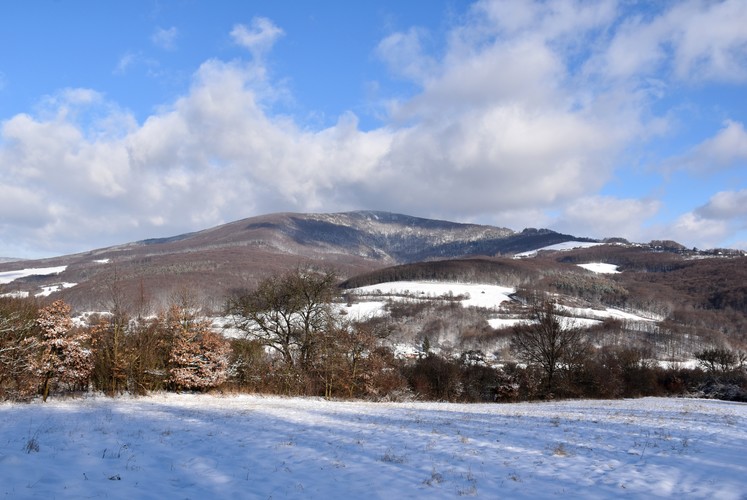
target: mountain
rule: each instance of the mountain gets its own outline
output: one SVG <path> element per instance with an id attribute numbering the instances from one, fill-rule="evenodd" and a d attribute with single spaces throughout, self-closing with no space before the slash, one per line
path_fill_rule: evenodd
<path id="1" fill-rule="evenodd" d="M 177 291 L 187 289 L 218 306 L 229 289 L 254 286 L 261 277 L 296 266 L 310 264 L 337 269 L 343 278 L 398 264 L 481 255 L 513 254 L 580 239 L 545 229 L 527 229 L 517 232 L 505 228 L 428 219 L 385 212 L 357 211 L 344 213 L 324 214 L 279 213 L 245 219 L 201 231 L 164 238 L 151 239 L 54 258 L 0 263 L 0 273 L 28 269 L 47 269 L 36 274 L 30 272 L 2 286 L 0 293 L 31 294 L 42 293 L 65 299 L 78 309 L 102 309 L 121 297 L 128 297 L 142 305 L 161 302 Z"/>

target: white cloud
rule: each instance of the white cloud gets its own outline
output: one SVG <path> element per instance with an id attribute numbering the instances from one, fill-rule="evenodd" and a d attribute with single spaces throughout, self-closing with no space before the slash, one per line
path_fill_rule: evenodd
<path id="1" fill-rule="evenodd" d="M 662 239 L 662 233 L 668 239 L 672 239 L 681 243 L 688 247 L 692 246 L 700 248 L 712 248 L 720 246 L 720 244 L 732 231 L 730 226 L 727 221 L 715 220 L 703 217 L 693 212 L 687 212 L 679 217 L 670 225 L 663 229 L 659 229 L 657 238 Z"/>
<path id="2" fill-rule="evenodd" d="M 673 20 L 686 7 L 709 16 L 722 4 L 682 4 L 648 18 L 621 20 L 615 2 L 483 2 L 479 2 L 447 38 L 439 58 L 426 50 L 427 33 L 414 29 L 388 35 L 375 50 L 397 76 L 409 78 L 422 88 L 417 95 L 392 103 L 389 125 L 363 132 L 354 113 L 343 113 L 334 125 L 318 131 L 267 110 L 286 90 L 268 77 L 263 58 L 284 32 L 266 17 L 232 28 L 231 39 L 254 55 L 251 62 L 208 60 L 195 72 L 190 90 L 140 123 L 99 94 L 85 89 L 69 89 L 44 101 L 37 114 L 19 114 L 3 122 L 0 132 L 0 194 L 15 202 L 0 205 L 9 222 L 0 227 L 0 241 L 21 233 L 35 248 L 69 251 L 198 229 L 259 213 L 290 210 L 317 211 L 374 208 L 455 219 L 484 220 L 519 229 L 554 222 L 549 213 L 558 213 L 557 228 L 576 235 L 639 237 L 642 225 L 659 211 L 659 201 L 622 199 L 595 195 L 611 177 L 625 148 L 664 130 L 667 124 L 649 114 L 653 96 L 614 79 L 601 81 L 583 69 L 589 57 L 607 60 L 606 73 L 648 75 L 648 65 L 666 64 L 656 50 L 671 50 L 661 39 L 676 43 L 685 69 L 699 57 L 714 76 L 733 62 L 724 55 L 742 36 L 728 31 L 723 40 L 709 33 L 702 50 L 671 37 Z M 741 191 L 715 196 L 708 204 L 678 220 L 671 230 L 674 236 L 701 229 L 709 239 L 723 235 L 730 225 L 711 220 L 745 197 Z M 732 165 L 745 158 L 745 130 L 740 122 L 726 122 L 722 131 L 693 150 L 690 158 L 710 158 L 720 165 Z M 34 222 L 22 227 L 19 217 L 9 211 L 17 204 Z M 650 50 L 650 61 L 622 50 Z M 134 61 L 123 57 L 121 68 L 124 72 Z"/>
<path id="3" fill-rule="evenodd" d="M 689 152 L 683 156 L 671 160 L 667 165 L 671 168 L 686 168 L 691 170 L 703 172 L 722 169 L 747 163 L 747 133 L 742 123 L 727 120 L 722 128 L 715 136 L 704 141 L 696 146 Z"/>
<path id="4" fill-rule="evenodd" d="M 591 60 L 587 68 L 590 72 L 597 72 L 596 67 L 602 68 L 601 72 L 605 77 L 647 79 L 663 69 L 680 80 L 743 82 L 747 79 L 747 32 L 744 28 L 747 24 L 747 4 L 741 0 L 730 0 L 711 2 L 689 0 L 674 3 L 671 7 L 666 3 L 654 7 L 655 14 L 645 17 L 638 13 L 625 19 L 618 30 L 614 33 L 608 47 L 601 48 L 599 58 Z"/>
<path id="5" fill-rule="evenodd" d="M 476 31 L 470 26 L 462 31 L 460 35 L 475 36 L 468 33 L 476 33 L 481 36 L 498 34 L 513 38 L 539 35 L 546 39 L 562 39 L 566 43 L 572 43 L 589 30 L 608 25 L 615 17 L 617 8 L 615 0 L 602 0 L 594 2 L 586 2 L 582 0 L 568 0 L 545 2 L 534 2 L 522 0 L 481 0 L 472 7 L 472 14 L 481 29 Z"/>
<path id="6" fill-rule="evenodd" d="M 114 70 L 114 74 L 121 75 L 126 74 L 131 67 L 135 64 L 137 60 L 137 56 L 133 53 L 128 51 L 120 57 Z"/>
<path id="7" fill-rule="evenodd" d="M 716 193 L 706 204 L 696 209 L 695 214 L 701 218 L 715 220 L 742 219 L 742 223 L 747 227 L 747 189 L 743 189 L 738 191 L 724 191 Z"/>
<path id="8" fill-rule="evenodd" d="M 165 50 L 176 50 L 176 41 L 178 37 L 178 30 L 176 27 L 164 28 L 158 27 L 151 36 L 151 40 L 154 45 Z"/>
<path id="9" fill-rule="evenodd" d="M 747 189 L 732 191 L 722 191 L 715 194 L 703 205 L 689 212 L 683 214 L 667 227 L 657 229 L 664 234 L 670 234 L 671 238 L 683 242 L 688 246 L 695 246 L 701 248 L 711 248 L 725 246 L 723 242 L 732 241 L 728 246 L 739 248 L 745 248 L 744 243 L 734 240 L 734 234 L 743 236 L 743 232 L 747 227 Z"/>
<path id="10" fill-rule="evenodd" d="M 37 228 L 43 226 L 46 221 L 48 216 L 44 200 L 34 190 L 19 186 L 8 185 L 0 184 L 0 222 L 0 227 L 7 227 L 20 226 Z"/>
<path id="11" fill-rule="evenodd" d="M 422 39 L 428 35 L 424 30 L 417 28 L 411 28 L 405 33 L 394 33 L 384 38 L 376 48 L 376 54 L 387 63 L 392 72 L 419 83 L 423 82 L 431 73 L 436 62 L 423 50 Z"/>
<path id="12" fill-rule="evenodd" d="M 639 241 L 645 236 L 642 227 L 661 209 L 661 203 L 656 200 L 622 199 L 606 196 L 592 196 L 573 201 L 567 205 L 553 226 L 559 230 L 598 238 L 611 237 L 622 237 L 634 241 Z"/>
<path id="13" fill-rule="evenodd" d="M 239 45 L 250 51 L 255 58 L 258 59 L 268 52 L 278 39 L 285 34 L 283 30 L 278 27 L 269 19 L 262 17 L 256 17 L 252 19 L 250 27 L 240 24 L 235 25 L 230 34 L 234 42 Z"/>

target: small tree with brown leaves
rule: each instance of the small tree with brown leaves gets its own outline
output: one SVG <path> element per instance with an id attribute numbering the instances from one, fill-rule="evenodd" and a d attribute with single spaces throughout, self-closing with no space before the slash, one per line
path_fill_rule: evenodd
<path id="1" fill-rule="evenodd" d="M 230 348 L 227 342 L 220 336 L 210 331 L 209 322 L 198 318 L 194 312 L 177 305 L 172 305 L 164 319 L 165 324 L 171 338 L 171 348 L 169 362 L 169 381 L 178 390 L 204 390 L 221 385 L 226 380 L 229 363 Z"/>
<path id="2" fill-rule="evenodd" d="M 32 358 L 30 365 L 33 373 L 41 379 L 41 392 L 43 401 L 46 401 L 53 382 L 65 384 L 72 388 L 81 388 L 87 386 L 93 369 L 93 359 L 88 344 L 90 340 L 85 332 L 74 328 L 70 315 L 70 306 L 59 299 L 41 310 L 36 320 L 41 332 L 40 352 Z"/>

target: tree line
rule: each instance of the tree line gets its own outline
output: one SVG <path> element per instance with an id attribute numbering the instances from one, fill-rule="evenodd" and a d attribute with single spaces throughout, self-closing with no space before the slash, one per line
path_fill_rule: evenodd
<path id="1" fill-rule="evenodd" d="M 166 308 L 152 316 L 129 311 L 121 297 L 113 293 L 108 312 L 94 315 L 85 322 L 73 322 L 70 307 L 60 300 L 44 305 L 30 299 L 0 298 L 0 399 L 19 400 L 92 390 L 114 395 L 122 393 L 143 394 L 153 391 L 229 391 L 321 396 L 329 398 L 422 399 L 457 401 L 511 401 L 560 397 L 626 397 L 688 393 L 711 382 L 732 386 L 732 400 L 746 397 L 745 355 L 722 346 L 708 347 L 695 354 L 701 365 L 698 369 L 661 368 L 646 349 L 629 345 L 598 345 L 587 331 L 562 318 L 549 296 L 536 293 L 526 304 L 527 321 L 512 328 L 509 346 L 511 357 L 494 367 L 480 350 L 467 350 L 455 358 L 432 352 L 426 326 L 418 355 L 410 358 L 397 357 L 390 339 L 393 319 L 377 318 L 352 321 L 339 313 L 342 292 L 335 272 L 301 267 L 263 279 L 253 290 L 234 290 L 225 302 L 223 316 L 229 320 L 223 335 L 214 327 L 188 290 L 175 294 Z"/>

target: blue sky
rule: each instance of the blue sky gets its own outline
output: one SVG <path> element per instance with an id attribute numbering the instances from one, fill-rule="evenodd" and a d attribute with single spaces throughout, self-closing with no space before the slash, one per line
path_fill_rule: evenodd
<path id="1" fill-rule="evenodd" d="M 0 255 L 23 257 L 51 256 L 206 228 L 250 216 L 283 211 L 320 212 L 372 209 L 514 228 L 543 227 L 590 237 L 622 236 L 631 240 L 674 239 L 688 246 L 747 248 L 747 2 L 742 0 L 654 2 L 620 1 L 316 1 L 231 2 L 137 0 L 122 2 L 32 0 L 0 6 Z"/>

